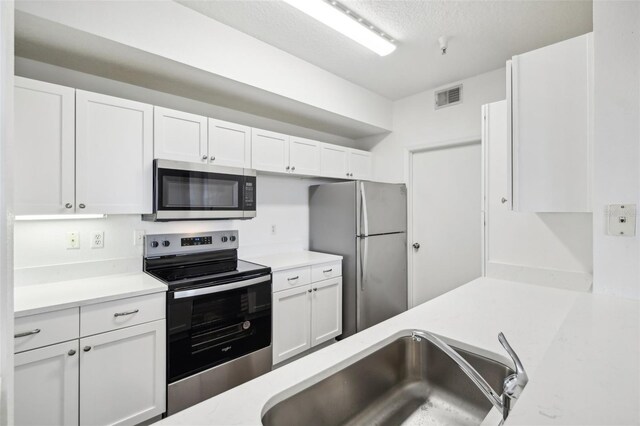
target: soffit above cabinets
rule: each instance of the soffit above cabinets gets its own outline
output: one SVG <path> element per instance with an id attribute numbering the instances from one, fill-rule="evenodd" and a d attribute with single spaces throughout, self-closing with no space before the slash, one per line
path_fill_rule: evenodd
<path id="1" fill-rule="evenodd" d="M 357 102 L 352 102 L 346 94 L 328 93 L 334 105 L 351 105 L 343 110 L 322 107 L 323 96 L 309 97 L 320 102 L 305 102 L 305 96 L 310 90 L 304 87 L 297 91 L 302 94 L 297 99 L 281 95 L 277 90 L 269 90 L 199 68 L 104 37 L 60 23 L 62 12 L 48 20 L 24 11 L 21 7 L 28 8 L 39 2 L 17 2 L 16 7 L 16 56 L 34 60 L 195 100 L 351 139 L 355 139 L 389 132 L 391 128 L 391 102 L 379 96 L 279 51 L 274 53 L 289 56 L 291 61 L 297 61 L 303 67 L 311 67 L 321 75 L 325 73 L 328 79 L 338 79 L 338 86 L 342 85 L 364 95 L 358 102 L 371 99 L 371 114 L 361 112 L 364 108 L 357 108 Z M 161 2 L 156 5 L 183 10 L 189 19 L 210 21 L 205 17 L 173 2 Z M 246 60 L 246 68 L 252 67 L 252 61 Z M 195 51 L 203 46 L 191 46 Z M 265 70 L 266 75 L 274 70 Z"/>
<path id="2" fill-rule="evenodd" d="M 503 67 L 506 60 L 512 56 L 592 31 L 592 1 L 534 1 L 530 0 L 514 1 L 350 0 L 340 0 L 341 3 L 397 40 L 397 50 L 383 58 L 281 1 L 230 0 L 205 1 L 193 0 L 176 0 L 181 4 L 254 37 L 370 90 L 395 100 L 438 86 Z M 441 55 L 437 38 L 444 35 L 449 38 L 447 55 Z"/>

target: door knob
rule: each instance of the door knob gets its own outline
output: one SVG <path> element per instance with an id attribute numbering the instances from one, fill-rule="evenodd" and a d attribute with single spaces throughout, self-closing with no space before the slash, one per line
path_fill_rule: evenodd
<path id="1" fill-rule="evenodd" d="M 420 244 L 416 242 L 416 243 L 413 244 L 413 248 L 417 250 L 420 248 Z"/>

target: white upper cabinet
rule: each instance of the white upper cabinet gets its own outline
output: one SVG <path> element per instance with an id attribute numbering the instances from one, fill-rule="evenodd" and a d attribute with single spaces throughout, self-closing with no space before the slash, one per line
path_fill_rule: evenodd
<path id="1" fill-rule="evenodd" d="M 513 210 L 525 212 L 591 212 L 591 162 L 593 66 L 592 61 L 592 34 L 588 34 L 513 57 L 508 72 L 508 85 L 511 119 Z"/>
<path id="2" fill-rule="evenodd" d="M 75 212 L 75 117 L 75 89 L 57 85 L 19 77 L 15 77 L 15 127 L 14 198 L 16 214 L 62 214 Z"/>
<path id="3" fill-rule="evenodd" d="M 100 94 L 76 90 L 76 199 L 80 213 L 113 213 L 128 214 L 151 213 L 152 207 L 153 106 Z"/>
<path id="4" fill-rule="evenodd" d="M 251 168 L 251 128 L 238 124 L 210 118 L 208 120 L 208 142 L 210 160 L 212 164 L 234 167 L 247 168 Z"/>
<path id="5" fill-rule="evenodd" d="M 320 148 L 321 166 L 321 176 L 334 178 L 347 179 L 349 178 L 349 149 L 339 146 L 331 144 L 323 143 Z"/>
<path id="6" fill-rule="evenodd" d="M 252 162 L 252 168 L 263 171 L 285 173 L 289 172 L 289 146 L 290 136 L 274 132 L 252 128 L 251 140 Z"/>
<path id="7" fill-rule="evenodd" d="M 207 143 L 207 117 L 155 106 L 154 111 L 154 158 L 194 162 L 209 162 Z"/>
<path id="8" fill-rule="evenodd" d="M 321 172 L 320 143 L 312 140 L 296 137 L 291 137 L 289 145 L 289 154 L 290 172 L 294 174 L 307 175 L 313 175 L 318 176 Z"/>
<path id="9" fill-rule="evenodd" d="M 350 149 L 349 152 L 349 168 L 350 178 L 355 179 L 370 179 L 372 175 L 372 157 L 371 153 L 365 151 Z"/>

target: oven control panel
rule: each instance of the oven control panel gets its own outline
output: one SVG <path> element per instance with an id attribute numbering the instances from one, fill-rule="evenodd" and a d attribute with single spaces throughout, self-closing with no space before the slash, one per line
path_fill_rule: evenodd
<path id="1" fill-rule="evenodd" d="M 150 257 L 183 254 L 230 249 L 237 249 L 239 245 L 239 238 L 237 229 L 229 231 L 216 231 L 199 233 L 181 234 L 150 234 L 145 236 L 145 250 L 144 257 Z"/>

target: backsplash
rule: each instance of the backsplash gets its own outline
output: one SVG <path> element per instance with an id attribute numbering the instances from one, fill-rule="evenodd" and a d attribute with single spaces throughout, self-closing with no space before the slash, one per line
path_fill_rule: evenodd
<path id="1" fill-rule="evenodd" d="M 174 222 L 142 222 L 140 215 L 112 215 L 102 219 L 39 221 L 18 221 L 15 225 L 15 253 L 16 285 L 31 284 L 113 273 L 141 271 L 143 246 L 134 244 L 135 230 L 144 230 L 146 234 L 161 233 L 198 232 L 218 230 L 238 229 L 240 238 L 239 256 L 246 258 L 308 248 L 308 186 L 324 181 L 265 175 L 259 175 L 257 183 L 257 217 L 250 220 L 197 221 Z M 90 248 L 90 236 L 93 231 L 104 231 L 104 249 Z M 67 249 L 67 234 L 71 232 L 79 232 L 80 249 Z"/>

